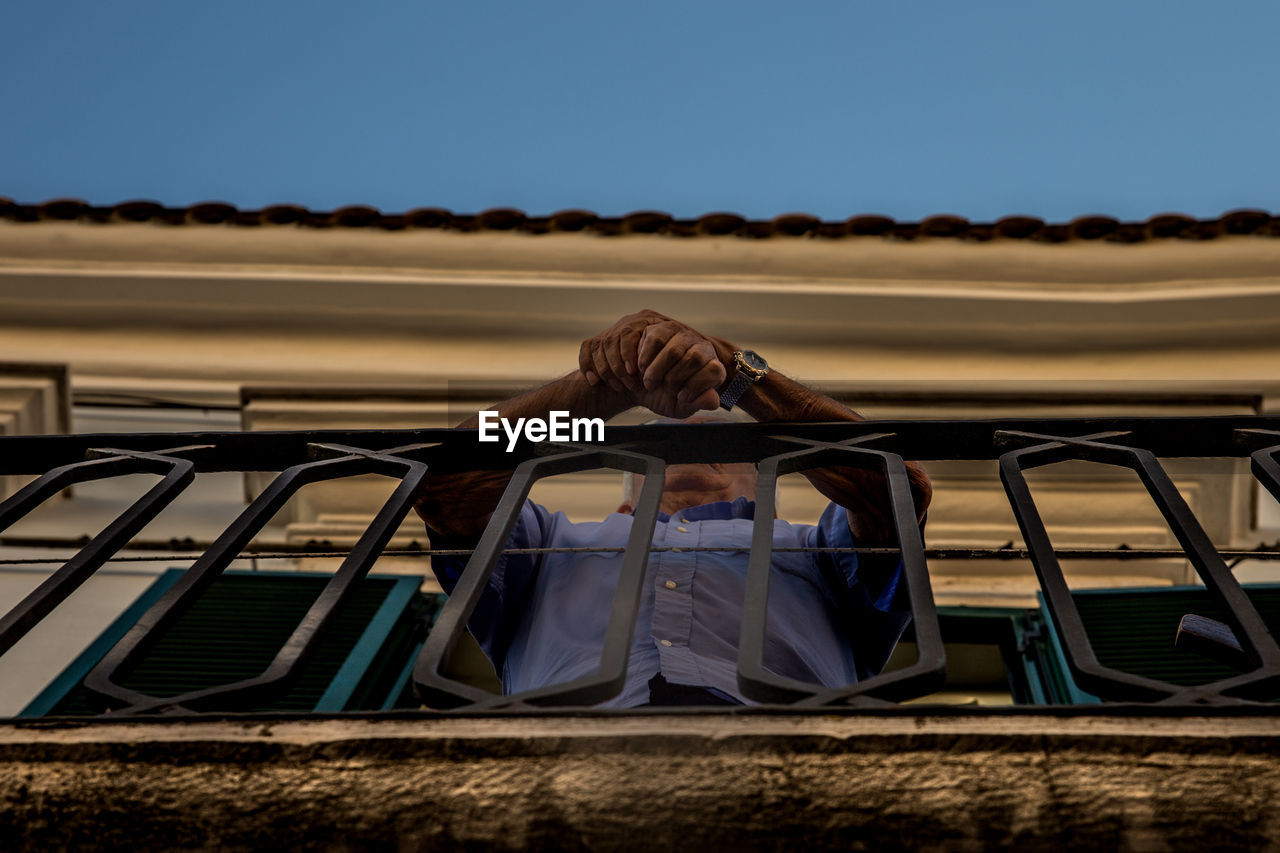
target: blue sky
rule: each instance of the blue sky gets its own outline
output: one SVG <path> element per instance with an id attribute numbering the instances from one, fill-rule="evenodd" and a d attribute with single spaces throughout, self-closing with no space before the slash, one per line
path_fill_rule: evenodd
<path id="1" fill-rule="evenodd" d="M 981 221 L 1019 212 L 1061 221 L 1092 212 L 1133 219 L 1173 210 L 1207 218 L 1240 206 L 1280 210 L 1280 99 L 1275 68 L 1280 3 L 1050 2 L 724 2 L 720 0 L 466 3 L 288 0 L 61 2 L 6 2 L 0 10 L 0 194 L 25 203 L 74 196 L 99 205 L 146 197 L 177 206 L 217 199 L 243 207 L 289 202 L 320 209 L 361 202 L 391 212 L 432 205 L 469 213 L 504 205 L 536 213 L 581 207 L 612 216 L 649 208 L 687 217 L 720 210 L 761 218 L 800 210 L 833 220 L 868 212 L 909 219 L 947 211 Z"/>

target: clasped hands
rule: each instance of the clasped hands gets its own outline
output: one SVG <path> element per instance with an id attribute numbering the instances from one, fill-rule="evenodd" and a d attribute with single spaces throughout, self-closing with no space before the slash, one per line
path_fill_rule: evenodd
<path id="1" fill-rule="evenodd" d="M 728 371 L 715 342 L 683 323 L 650 310 L 645 310 L 624 317 L 602 333 L 583 341 L 579 355 L 579 369 L 592 388 L 606 387 L 634 405 L 642 405 L 664 416 L 684 418 L 701 409 L 719 408 L 718 388 L 727 380 Z M 723 350 L 730 345 L 720 342 Z"/>

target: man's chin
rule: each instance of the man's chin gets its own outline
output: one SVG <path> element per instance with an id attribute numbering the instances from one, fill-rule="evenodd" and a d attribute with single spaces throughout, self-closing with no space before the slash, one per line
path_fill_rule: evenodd
<path id="1" fill-rule="evenodd" d="M 720 493 L 728 484 L 721 478 L 714 478 L 690 473 L 692 474 L 669 476 L 664 483 L 664 492 L 668 493 L 711 494 Z"/>

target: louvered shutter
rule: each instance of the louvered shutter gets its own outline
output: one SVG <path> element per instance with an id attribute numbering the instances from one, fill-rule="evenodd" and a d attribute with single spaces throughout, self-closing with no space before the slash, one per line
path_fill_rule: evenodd
<path id="1" fill-rule="evenodd" d="M 331 576 L 281 572 L 226 572 L 209 588 L 156 644 L 123 680 L 124 685 L 149 695 L 170 696 L 253 677 L 265 670 Z M 308 711 L 375 710 L 394 706 L 401 697 L 410 666 L 438 604 L 436 596 L 426 597 L 418 591 L 422 578 L 406 576 L 370 576 L 364 579 L 286 695 L 260 710 L 304 712 Z M 175 569 L 164 574 L 23 712 L 23 716 L 100 714 L 100 708 L 82 684 L 84 676 L 183 572 Z"/>

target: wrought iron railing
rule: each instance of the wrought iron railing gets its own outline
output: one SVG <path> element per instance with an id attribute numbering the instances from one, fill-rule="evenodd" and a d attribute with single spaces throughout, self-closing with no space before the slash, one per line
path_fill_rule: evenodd
<path id="1" fill-rule="evenodd" d="M 667 463 L 748 461 L 759 464 L 758 509 L 751 543 L 738 661 L 739 686 L 745 696 L 764 705 L 831 709 L 875 705 L 926 695 L 939 687 L 947 665 L 926 564 L 937 557 L 1027 555 L 1031 561 L 1072 676 L 1080 687 L 1107 701 L 1169 705 L 1265 704 L 1280 698 L 1280 648 L 1223 558 L 1233 554 L 1216 549 L 1157 459 L 1168 457 L 1250 458 L 1253 476 L 1280 500 L 1280 418 L 1259 415 L 1198 418 L 1041 419 L 612 427 L 601 444 L 522 443 L 513 453 L 475 440 L 475 432 L 450 430 L 91 435 L 0 438 L 0 474 L 34 475 L 38 478 L 0 504 L 0 534 L 68 484 L 139 473 L 159 474 L 161 479 L 0 620 L 1 655 L 123 548 L 201 473 L 236 471 L 280 472 L 270 484 L 95 666 L 83 683 L 113 713 L 233 711 L 255 708 L 286 690 L 410 510 L 423 480 L 436 472 L 513 468 L 511 481 L 411 671 L 415 689 L 428 708 L 500 711 L 591 706 L 615 696 L 622 688 Z M 592 676 L 516 695 L 498 696 L 447 676 L 445 664 L 463 633 L 530 489 L 542 477 L 606 467 L 645 475 L 597 670 Z M 849 685 L 828 688 L 773 675 L 763 666 L 775 488 L 783 474 L 832 465 L 875 469 L 885 476 L 905 577 L 918 655 L 914 664 Z M 1190 687 L 1120 671 L 1098 662 L 1060 565 L 1022 471 L 1065 460 L 1084 460 L 1134 470 L 1154 500 L 1182 550 L 1089 550 L 1087 556 L 1185 555 L 1226 618 L 1187 617 L 1177 641 L 1231 662 L 1237 674 Z M 244 550 L 293 494 L 305 484 L 362 474 L 379 474 L 399 480 L 393 492 L 269 666 L 255 677 L 172 696 L 147 696 L 123 685 L 123 676 Z M 926 551 L 917 523 L 903 460 L 994 460 L 1026 544 L 1026 550 Z M 1247 552 L 1251 557 L 1280 558 L 1272 552 Z"/>

